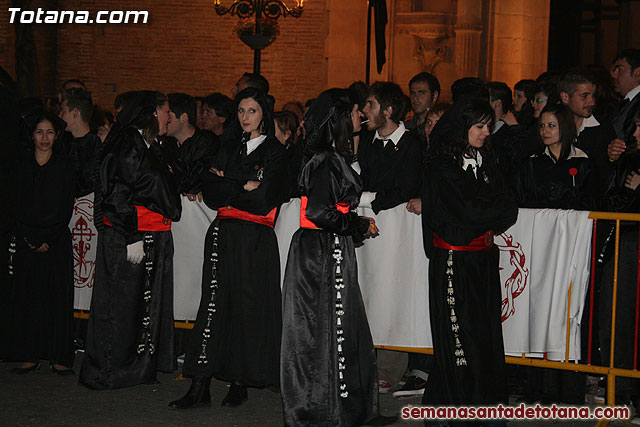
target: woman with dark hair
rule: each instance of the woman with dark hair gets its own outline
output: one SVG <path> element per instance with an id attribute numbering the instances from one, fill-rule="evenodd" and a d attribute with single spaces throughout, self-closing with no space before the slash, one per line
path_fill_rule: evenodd
<path id="1" fill-rule="evenodd" d="M 556 104 L 560 103 L 560 100 L 556 85 L 552 83 L 545 82 L 539 84 L 534 90 L 534 97 L 530 100 L 533 110 L 533 116 L 536 120 L 539 118 L 542 111 L 546 105 L 551 104 Z"/>
<path id="2" fill-rule="evenodd" d="M 238 406 L 247 400 L 247 387 L 277 386 L 279 382 L 279 361 L 281 330 L 280 262 L 274 226 L 279 205 L 289 200 L 288 179 L 284 148 L 275 138 L 273 112 L 265 95 L 257 89 L 249 87 L 237 94 L 235 101 L 236 117 L 243 132 L 241 141 L 230 141 L 223 145 L 211 171 L 202 174 L 202 191 L 205 204 L 218 212 L 206 235 L 202 283 L 202 295 L 195 325 L 191 333 L 186 353 L 183 375 L 193 377 L 191 386 L 184 397 L 169 404 L 170 409 L 183 409 L 210 405 L 210 381 L 212 377 L 231 383 L 229 392 L 222 402 L 222 406 Z"/>
<path id="3" fill-rule="evenodd" d="M 31 135 L 32 148 L 19 154 L 17 164 L 12 165 L 11 180 L 12 196 L 7 206 L 13 210 L 13 225 L 11 232 L 9 271 L 12 293 L 10 297 L 12 336 L 8 341 L 8 358 L 24 362 L 10 372 L 17 374 L 25 374 L 38 368 L 40 359 L 48 359 L 52 370 L 61 375 L 70 375 L 74 359 L 73 336 L 73 301 L 74 291 L 71 235 L 68 226 L 72 214 L 74 194 L 74 174 L 69 159 L 53 149 L 64 129 L 64 123 L 51 113 L 40 113 L 25 119 Z"/>
<path id="4" fill-rule="evenodd" d="M 430 405 L 487 405 L 507 402 L 508 398 L 501 321 L 501 287 L 498 267 L 499 251 L 493 244 L 493 235 L 501 233 L 516 222 L 517 208 L 497 169 L 495 158 L 487 145 L 494 113 L 486 100 L 466 98 L 446 111 L 433 131 L 425 169 L 422 196 L 422 217 L 425 252 L 429 258 L 429 302 L 435 366 L 428 380 L 422 403 Z"/>
<path id="5" fill-rule="evenodd" d="M 358 106 L 345 89 L 330 89 L 319 96 L 305 117 L 306 138 L 304 142 L 305 162 L 297 182 L 302 196 L 300 227 L 293 236 L 289 252 L 283 288 L 283 335 L 281 361 L 281 389 L 285 425 L 359 425 L 379 415 L 376 359 L 371 336 L 357 278 L 357 268 L 353 240 L 375 235 L 377 230 L 372 219 L 361 217 L 351 210 L 358 204 L 362 188 L 359 177 L 349 166 L 353 157 L 353 133 L 361 128 Z"/>
<path id="6" fill-rule="evenodd" d="M 169 108 L 166 96 L 160 92 L 142 91 L 135 94 L 120 113 L 104 144 L 99 177 L 101 190 L 95 208 L 103 210 L 105 224 L 97 223 L 99 234 L 95 278 L 85 352 L 79 382 L 92 389 L 113 389 L 156 381 L 156 371 L 171 372 L 177 367 L 173 346 L 173 245 L 170 222 L 179 220 L 181 212 L 177 178 L 162 154 L 157 138 L 166 133 L 169 116 Z"/>
<path id="7" fill-rule="evenodd" d="M 588 210 L 595 209 L 596 205 L 595 195 L 596 191 L 595 173 L 593 161 L 581 150 L 574 145 L 576 138 L 576 131 L 572 113 L 566 106 L 558 104 L 548 104 L 542 111 L 538 121 L 539 125 L 538 140 L 545 147 L 543 152 L 526 159 L 517 170 L 517 176 L 514 190 L 518 206 L 532 208 L 550 208 Z"/>

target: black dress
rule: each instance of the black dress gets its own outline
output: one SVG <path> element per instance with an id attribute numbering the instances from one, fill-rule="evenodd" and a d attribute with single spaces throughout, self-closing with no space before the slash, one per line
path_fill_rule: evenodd
<path id="1" fill-rule="evenodd" d="M 12 286 L 12 327 L 13 337 L 10 341 L 9 357 L 14 360 L 35 362 L 43 359 L 72 368 L 74 358 L 73 311 L 74 289 L 71 235 L 68 226 L 72 214 L 74 189 L 74 173 L 68 158 L 54 152 L 46 164 L 38 165 L 32 152 L 23 153 L 11 179 L 17 201 L 13 205 L 15 224 L 13 230 L 14 244 Z M 28 245 L 38 248 L 45 242 L 50 246 L 47 252 L 38 252 Z"/>
<path id="2" fill-rule="evenodd" d="M 422 199 L 423 207 L 422 216 L 425 250 L 429 259 L 429 292 L 430 318 L 434 349 L 435 363 L 423 396 L 423 403 L 430 405 L 477 405 L 506 403 L 508 399 L 501 320 L 501 287 L 498 267 L 499 251 L 495 246 L 479 251 L 452 250 L 434 246 L 434 233 L 451 246 L 466 246 L 490 230 L 498 235 L 516 222 L 517 208 L 510 193 L 501 180 L 491 159 L 486 159 L 477 172 L 478 179 L 471 169 L 465 171 L 453 158 L 439 155 L 430 160 L 425 167 Z"/>
<path id="3" fill-rule="evenodd" d="M 563 209 L 592 210 L 596 209 L 597 187 L 595 164 L 584 152 L 572 146 L 572 155 L 565 160 L 555 161 L 547 151 L 531 157 L 525 160 L 517 170 L 517 177 L 514 188 L 514 192 L 519 206 L 529 208 L 548 208 Z"/>
<path id="4" fill-rule="evenodd" d="M 106 144 L 100 170 L 105 226 L 99 235 L 96 264 L 96 271 L 87 336 L 86 351 L 80 374 L 80 382 L 92 389 L 113 389 L 155 381 L 157 370 L 168 372 L 177 369 L 173 346 L 173 246 L 169 222 L 179 220 L 181 211 L 177 178 L 164 161 L 156 141 L 148 148 L 138 129 L 129 126 L 118 138 Z M 127 245 L 144 240 L 145 259 L 137 265 L 127 261 Z M 154 218 L 161 228 L 150 224 L 149 218 Z"/>
<path id="5" fill-rule="evenodd" d="M 239 382 L 247 386 L 259 387 L 279 384 L 279 360 L 281 329 L 281 305 L 279 253 L 273 226 L 278 208 L 289 196 L 287 168 L 283 146 L 274 138 L 268 138 L 247 155 L 241 154 L 241 143 L 227 141 L 219 152 L 214 166 L 224 172 L 224 178 L 206 171 L 201 177 L 204 202 L 211 208 L 218 210 L 218 215 L 209 228 L 205 240 L 201 300 L 194 328 L 190 335 L 183 372 L 184 376 L 201 377 L 215 377 L 222 380 Z M 243 186 L 249 180 L 261 181 L 260 186 L 252 191 L 244 191 Z"/>
<path id="6" fill-rule="evenodd" d="M 359 425 L 379 414 L 376 359 L 371 335 L 357 278 L 357 266 L 352 236 L 365 234 L 370 222 L 351 212 L 344 214 L 338 211 L 336 204 L 340 201 L 354 207 L 358 202 L 362 189 L 359 177 L 334 150 L 330 149 L 313 156 L 303 169 L 299 180 L 303 197 L 307 197 L 306 216 L 319 229 L 301 228 L 294 233 L 289 251 L 284 283 L 282 352 L 281 357 L 281 390 L 285 424 L 289 426 L 308 425 Z"/>

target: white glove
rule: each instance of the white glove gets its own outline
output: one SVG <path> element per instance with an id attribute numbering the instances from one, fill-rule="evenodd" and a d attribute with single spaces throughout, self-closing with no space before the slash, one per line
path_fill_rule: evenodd
<path id="1" fill-rule="evenodd" d="M 127 261 L 128 261 L 134 264 L 139 264 L 143 260 L 144 256 L 144 244 L 142 240 L 137 242 L 127 245 Z"/>
<path id="2" fill-rule="evenodd" d="M 371 203 L 375 200 L 377 192 L 372 192 L 364 191 L 361 196 L 359 204 L 359 207 L 370 208 L 371 208 Z"/>

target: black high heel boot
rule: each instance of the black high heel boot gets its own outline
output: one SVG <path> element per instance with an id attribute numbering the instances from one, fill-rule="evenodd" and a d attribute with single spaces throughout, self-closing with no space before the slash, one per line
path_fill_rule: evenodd
<path id="1" fill-rule="evenodd" d="M 229 392 L 223 400 L 221 404 L 223 406 L 233 407 L 238 406 L 248 400 L 248 395 L 246 386 L 242 384 L 234 382 L 230 386 Z"/>
<path id="2" fill-rule="evenodd" d="M 23 375 L 28 373 L 32 371 L 38 370 L 40 366 L 39 362 L 36 362 L 35 364 L 29 367 L 18 367 L 14 368 L 10 371 L 12 374 Z"/>
<path id="3" fill-rule="evenodd" d="M 207 406 L 211 406 L 210 385 L 211 377 L 194 377 L 191 385 L 185 396 L 178 400 L 169 403 L 169 409 L 182 410 Z"/>

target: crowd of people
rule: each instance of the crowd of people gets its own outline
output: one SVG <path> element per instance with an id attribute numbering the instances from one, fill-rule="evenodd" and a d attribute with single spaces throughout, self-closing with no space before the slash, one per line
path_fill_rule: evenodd
<path id="1" fill-rule="evenodd" d="M 91 389 L 112 389 L 155 382 L 157 373 L 177 370 L 173 330 L 173 244 L 170 224 L 180 220 L 184 203 L 203 203 L 218 212 L 204 239 L 201 298 L 196 320 L 185 347 L 183 374 L 193 380 L 185 396 L 168 404 L 175 411 L 211 405 L 210 382 L 213 378 L 231 383 L 222 406 L 241 406 L 248 398 L 248 388 L 276 387 L 281 392 L 285 425 L 387 425 L 396 418 L 380 416 L 378 395 L 391 387 L 378 365 L 358 280 L 355 249 L 380 233 L 374 215 L 401 205 L 422 219 L 425 256 L 429 258 L 429 304 L 434 356 L 410 354 L 405 385 L 396 388 L 395 396 L 423 395 L 424 405 L 487 405 L 508 402 L 509 391 L 500 319 L 501 288 L 494 237 L 516 223 L 519 207 L 640 212 L 640 49 L 626 49 L 617 56 L 609 74 L 582 67 L 519 81 L 512 90 L 506 83 L 466 77 L 452 83 L 452 103 L 442 102 L 440 82 L 431 73 L 421 72 L 409 81 L 408 94 L 395 82 L 355 83 L 348 88 L 330 89 L 305 102 L 286 102 L 278 112 L 265 77 L 245 72 L 231 92 L 233 99 L 217 92 L 200 98 L 186 94 L 141 90 L 119 93 L 114 104 L 115 116 L 96 108 L 83 81 L 67 80 L 56 99 L 18 98 L 9 79 L 3 73 L 3 114 L 11 120 L 0 129 L 3 146 L 1 182 L 8 202 L 1 219 L 2 245 L 6 248 L 0 299 L 0 358 L 21 363 L 11 371 L 20 376 L 39 368 L 44 359 L 58 375 L 73 375 L 73 254 L 68 226 L 75 198 L 94 193 L 94 223 L 99 233 L 91 312 L 78 382 Z M 632 368 L 638 246 L 637 225 L 622 223 L 615 366 Z M 613 227 L 604 224 L 596 237 L 599 326 L 596 343 L 603 364 L 609 365 Z M 528 375 L 527 399 L 583 404 L 585 376 L 564 377 L 546 386 L 534 371 Z M 281 205 L 296 197 L 301 198 L 300 227 L 291 240 L 285 272 L 281 272 L 274 226 Z M 639 405 L 640 388 L 637 380 L 616 380 L 616 403 Z M 358 206 L 372 209 L 374 217 L 363 217 L 354 212 Z M 570 388 L 570 398 L 557 391 Z"/>

